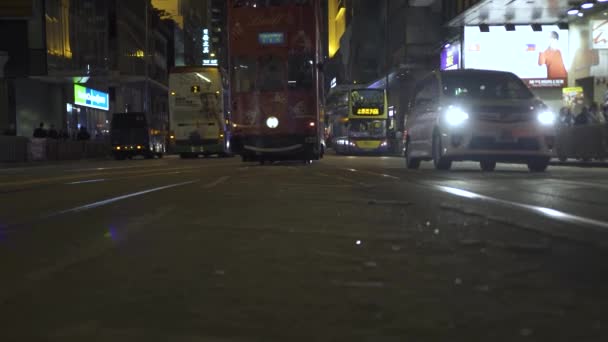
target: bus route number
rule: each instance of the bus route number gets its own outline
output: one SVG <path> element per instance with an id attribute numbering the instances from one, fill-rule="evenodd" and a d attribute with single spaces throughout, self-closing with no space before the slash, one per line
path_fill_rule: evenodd
<path id="1" fill-rule="evenodd" d="M 357 110 L 357 115 L 379 115 L 380 113 L 379 109 L 377 108 L 360 108 L 358 109 Z"/>

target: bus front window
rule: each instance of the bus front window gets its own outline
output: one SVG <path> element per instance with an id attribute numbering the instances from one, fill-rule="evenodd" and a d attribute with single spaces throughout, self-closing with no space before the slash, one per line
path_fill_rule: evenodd
<path id="1" fill-rule="evenodd" d="M 280 91 L 284 90 L 285 68 L 285 62 L 278 57 L 270 55 L 271 56 L 264 56 L 260 57 L 258 66 L 259 68 L 257 75 L 257 83 L 260 91 Z"/>
<path id="2" fill-rule="evenodd" d="M 306 54 L 294 54 L 289 57 L 288 64 L 288 85 L 290 89 L 297 89 L 295 88 L 306 89 L 313 87 L 313 69 L 314 65 L 313 56 Z"/>
<path id="3" fill-rule="evenodd" d="M 352 120 L 349 125 L 349 136 L 357 138 L 359 137 L 364 138 L 382 138 L 386 136 L 386 121 L 382 120 Z"/>
<path id="4" fill-rule="evenodd" d="M 351 97 L 353 114 L 357 115 L 359 109 L 363 108 L 370 109 L 378 109 L 378 113 L 380 114 L 384 113 L 384 91 L 375 89 L 360 89 L 358 90 L 353 90 L 351 93 Z"/>
<path id="5" fill-rule="evenodd" d="M 235 58 L 234 63 L 233 82 L 234 90 L 237 92 L 250 92 L 255 90 L 256 74 L 256 64 L 255 59 L 247 58 Z"/>

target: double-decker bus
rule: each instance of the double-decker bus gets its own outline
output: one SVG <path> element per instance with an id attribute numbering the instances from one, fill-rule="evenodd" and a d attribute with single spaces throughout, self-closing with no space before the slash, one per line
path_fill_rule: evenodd
<path id="1" fill-rule="evenodd" d="M 170 90 L 169 103 L 171 130 L 171 151 L 185 158 L 214 155 L 225 156 L 230 154 L 229 128 L 227 124 L 227 116 L 224 109 L 224 84 L 220 70 L 216 67 L 176 67 L 169 74 L 169 86 Z"/>
<path id="2" fill-rule="evenodd" d="M 349 89 L 346 96 L 337 97 L 338 103 L 333 106 L 334 109 L 329 117 L 333 139 L 332 144 L 336 153 L 341 154 L 373 153 L 380 154 L 388 152 L 387 126 L 388 122 L 387 103 L 386 90 L 380 89 L 360 88 L 362 89 Z"/>
<path id="3" fill-rule="evenodd" d="M 322 130 L 319 116 L 322 94 L 320 22 L 320 0 L 268 0 L 248 1 L 230 0 L 229 5 L 229 46 L 231 58 L 231 112 L 233 123 L 233 151 L 241 155 L 243 161 L 301 160 L 306 162 L 319 159 L 323 155 Z"/>

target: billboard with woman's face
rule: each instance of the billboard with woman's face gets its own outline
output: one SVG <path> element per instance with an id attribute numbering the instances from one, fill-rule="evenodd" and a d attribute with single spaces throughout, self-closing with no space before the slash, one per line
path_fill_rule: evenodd
<path id="1" fill-rule="evenodd" d="M 569 37 L 568 30 L 562 30 L 556 25 L 541 25 L 542 31 L 534 31 L 530 25 L 516 26 L 515 31 L 507 31 L 504 26 L 489 26 L 489 32 L 481 32 L 478 26 L 465 26 L 464 64 L 466 68 L 496 70 L 512 72 L 526 81 L 532 87 L 562 87 L 567 85 L 569 60 Z"/>

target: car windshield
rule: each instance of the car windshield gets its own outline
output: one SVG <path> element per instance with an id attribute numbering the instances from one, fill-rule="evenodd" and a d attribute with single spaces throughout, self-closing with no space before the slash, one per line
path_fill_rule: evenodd
<path id="1" fill-rule="evenodd" d="M 503 73 L 461 73 L 455 74 L 449 73 L 445 73 L 443 79 L 443 94 L 449 97 L 460 98 L 501 99 L 529 99 L 534 97 L 531 92 L 520 79 L 511 74 Z"/>

